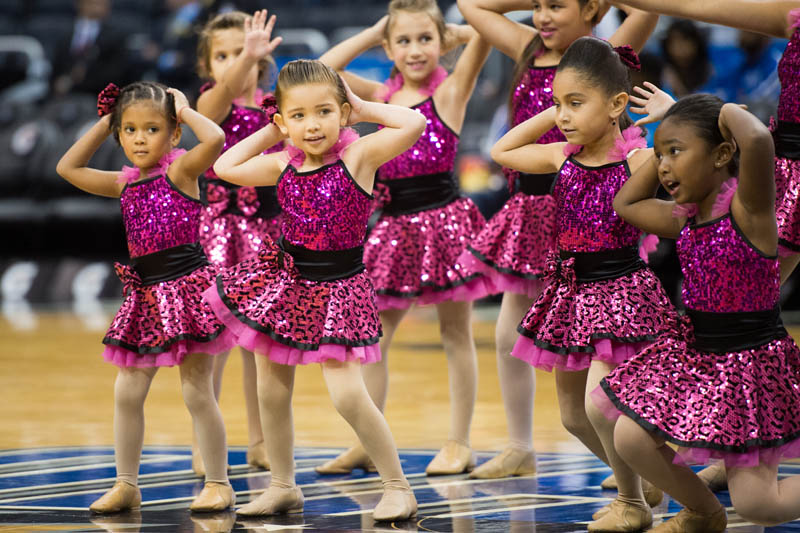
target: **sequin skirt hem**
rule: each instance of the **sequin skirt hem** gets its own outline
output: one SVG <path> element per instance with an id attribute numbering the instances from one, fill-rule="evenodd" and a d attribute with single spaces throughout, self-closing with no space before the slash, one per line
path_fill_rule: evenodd
<path id="1" fill-rule="evenodd" d="M 218 355 L 226 352 L 236 345 L 235 335 L 229 330 L 223 327 L 218 335 L 209 340 L 202 341 L 185 339 L 176 341 L 163 351 L 157 352 L 140 353 L 119 345 L 109 342 L 102 353 L 104 360 L 119 367 L 129 368 L 164 367 L 180 365 L 187 355 L 198 353 L 212 355 Z"/>
<path id="2" fill-rule="evenodd" d="M 507 292 L 524 295 L 535 299 L 542 291 L 544 284 L 536 275 L 523 274 L 502 269 L 499 265 L 492 264 L 484 258 L 478 256 L 469 246 L 459 257 L 458 262 L 462 272 L 467 273 L 482 274 L 486 280 L 483 286 L 484 293 L 478 294 L 478 298 Z"/>
<path id="3" fill-rule="evenodd" d="M 434 305 L 448 301 L 474 301 L 493 293 L 488 278 L 481 276 L 476 276 L 466 279 L 449 287 L 425 287 L 421 290 L 410 293 L 384 293 L 378 292 L 376 296 L 376 303 L 379 310 L 383 311 L 389 309 L 405 309 L 415 305 L 421 306 Z"/>
<path id="4" fill-rule="evenodd" d="M 776 463 L 782 458 L 800 456 L 800 447 L 794 442 L 800 435 L 800 351 L 790 337 L 785 336 L 755 348 L 727 353 L 700 352 L 680 337 L 665 336 L 611 372 L 601 383 L 602 391 L 591 396 L 603 412 L 612 419 L 621 412 L 646 429 L 681 447 L 681 460 L 688 463 L 704 463 L 712 459 L 724 459 L 729 466 L 754 466 L 760 462 Z"/>

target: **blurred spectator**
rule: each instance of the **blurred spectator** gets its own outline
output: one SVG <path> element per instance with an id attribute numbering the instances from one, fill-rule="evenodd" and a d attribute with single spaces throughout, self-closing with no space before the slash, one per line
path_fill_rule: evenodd
<path id="1" fill-rule="evenodd" d="M 639 54 L 641 65 L 641 71 L 631 70 L 631 83 L 632 87 L 644 87 L 644 82 L 649 82 L 655 85 L 669 93 L 669 89 L 662 86 L 663 82 L 664 62 L 661 57 L 653 53 L 644 51 Z M 647 133 L 647 141 L 649 146 L 653 146 L 653 135 L 659 123 L 651 123 L 643 126 Z M 635 122 L 644 116 L 629 111 L 631 117 Z M 633 94 L 638 95 L 635 91 Z"/>
<path id="2" fill-rule="evenodd" d="M 666 64 L 664 72 L 664 86 L 669 88 L 676 97 L 680 97 L 697 92 L 709 92 L 705 88 L 711 80 L 714 71 L 709 56 L 708 38 L 698 25 L 691 21 L 677 18 L 669 27 L 662 42 L 662 52 Z"/>
<path id="3" fill-rule="evenodd" d="M 111 7 L 111 0 L 76 0 L 77 15 L 73 22 L 72 32 L 56 49 L 56 54 L 53 60 L 52 91 L 54 96 L 60 96 L 70 92 L 99 93 L 111 80 L 121 85 L 129 81 L 126 77 L 126 65 L 124 60 L 125 46 L 124 35 L 110 29 L 108 24 Z"/>
<path id="4" fill-rule="evenodd" d="M 748 105 L 749 110 L 763 121 L 767 122 L 770 116 L 775 114 L 780 90 L 780 83 L 777 72 L 777 66 L 786 44 L 786 40 L 776 40 L 764 35 L 744 31 L 740 31 L 738 35 L 738 42 L 741 53 L 735 75 L 737 83 L 735 92 L 731 94 L 729 100 Z"/>

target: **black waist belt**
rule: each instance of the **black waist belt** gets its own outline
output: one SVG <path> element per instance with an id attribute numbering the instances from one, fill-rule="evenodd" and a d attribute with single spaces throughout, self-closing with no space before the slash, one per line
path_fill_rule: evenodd
<path id="1" fill-rule="evenodd" d="M 550 194 L 554 183 L 559 173 L 533 174 L 521 173 L 517 179 L 516 184 L 516 191 L 521 192 L 530 196 L 541 196 Z"/>
<path id="2" fill-rule="evenodd" d="M 780 316 L 780 309 L 777 305 L 774 309 L 754 312 L 737 312 L 723 313 L 705 312 L 687 309 L 686 313 L 693 325 L 695 340 L 694 346 L 699 350 L 719 353 L 740 351 L 761 346 L 771 341 L 788 335 L 782 323 Z"/>
<path id="3" fill-rule="evenodd" d="M 451 171 L 442 173 L 379 181 L 388 187 L 390 192 L 390 201 L 383 209 L 383 213 L 394 216 L 414 213 L 447 205 L 460 197 L 460 190 Z"/>
<path id="4" fill-rule="evenodd" d="M 211 179 L 201 176 L 199 182 L 200 187 L 201 199 L 204 203 L 208 203 L 207 194 L 209 184 L 221 186 L 225 188 L 228 196 L 227 203 L 224 213 L 262 218 L 267 219 L 275 217 L 281 213 L 281 209 L 277 197 L 277 186 L 268 186 L 254 187 L 258 202 L 258 206 L 254 214 L 248 215 L 242 212 L 239 205 L 239 190 L 242 187 L 230 183 L 220 179 Z"/>
<path id="5" fill-rule="evenodd" d="M 173 247 L 147 255 L 131 258 L 131 266 L 140 277 L 142 285 L 150 285 L 179 278 L 209 264 L 203 249 L 199 243 L 193 243 Z"/>
<path id="6" fill-rule="evenodd" d="M 638 247 L 632 247 L 594 252 L 576 252 L 560 251 L 560 256 L 563 262 L 573 257 L 575 259 L 574 268 L 577 282 L 592 282 L 618 278 L 635 271 L 645 268 L 645 264 L 638 255 Z"/>
<path id="7" fill-rule="evenodd" d="M 317 251 L 294 245 L 286 241 L 282 236 L 278 243 L 281 250 L 290 255 L 301 277 L 314 281 L 331 281 L 348 278 L 365 270 L 363 262 L 363 245 L 358 247 L 340 250 L 324 251 Z"/>
<path id="8" fill-rule="evenodd" d="M 775 145 L 775 150 L 776 156 L 797 160 L 800 160 L 800 123 L 782 121 L 778 121 L 777 128 L 773 133 L 773 138 Z"/>

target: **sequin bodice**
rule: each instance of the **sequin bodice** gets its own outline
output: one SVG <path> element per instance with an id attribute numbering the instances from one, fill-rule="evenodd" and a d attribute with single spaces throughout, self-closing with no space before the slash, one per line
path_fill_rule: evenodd
<path id="1" fill-rule="evenodd" d="M 309 172 L 298 172 L 292 165 L 288 165 L 278 182 L 278 199 L 283 211 L 282 233 L 284 238 L 292 244 L 319 251 L 347 249 L 362 245 L 365 239 L 367 224 L 372 208 L 372 196 L 364 191 L 351 176 L 342 162 L 338 161 Z"/>
<path id="2" fill-rule="evenodd" d="M 549 108 L 553 105 L 553 95 L 552 84 L 556 70 L 556 66 L 550 67 L 531 67 L 522 75 L 518 84 L 515 88 L 512 98 L 512 112 L 511 123 L 513 127 Z M 543 144 L 567 141 L 558 128 L 554 127 L 540 138 L 536 143 Z"/>
<path id="3" fill-rule="evenodd" d="M 220 125 L 225 134 L 225 141 L 221 153 L 223 153 L 252 134 L 268 125 L 271 121 L 268 115 L 263 111 L 259 109 L 233 104 L 229 114 Z M 283 143 L 281 142 L 267 149 L 264 153 L 270 153 L 279 151 L 283 149 Z M 211 167 L 206 173 L 206 177 L 214 179 L 218 178 Z"/>
<path id="4" fill-rule="evenodd" d="M 155 177 L 132 183 L 125 187 L 120 197 L 121 209 L 127 237 L 129 253 L 132 258 L 154 253 L 175 246 L 198 242 L 200 212 L 203 206 L 200 201 L 189 197 L 183 193 L 163 174 Z"/>
<path id="5" fill-rule="evenodd" d="M 459 137 L 442 120 L 436 111 L 432 97 L 413 107 L 427 118 L 427 125 L 422 135 L 410 149 L 381 166 L 379 170 L 379 176 L 383 179 L 394 179 L 442 173 L 453 171 L 455 159 L 458 148 Z"/>
<path id="6" fill-rule="evenodd" d="M 684 277 L 682 292 L 684 304 L 690 309 L 708 312 L 732 312 L 761 311 L 774 308 L 778 303 L 780 284 L 779 269 L 777 257 L 768 257 L 756 250 L 742 234 L 731 216 L 728 214 L 718 219 L 697 225 L 685 225 L 677 242 L 677 251 Z"/>
<path id="7" fill-rule="evenodd" d="M 790 122 L 800 123 L 800 28 L 794 30 L 794 32 L 786 47 L 778 66 L 778 72 L 781 85 L 777 114 L 779 120 Z"/>
<path id="8" fill-rule="evenodd" d="M 585 167 L 570 157 L 565 162 L 561 169 L 553 190 L 557 205 L 556 223 L 557 243 L 560 250 L 575 252 L 595 252 L 605 250 L 622 248 L 637 245 L 641 231 L 622 220 L 613 209 L 613 199 L 629 177 L 628 165 L 626 161 L 604 165 L 599 167 Z"/>

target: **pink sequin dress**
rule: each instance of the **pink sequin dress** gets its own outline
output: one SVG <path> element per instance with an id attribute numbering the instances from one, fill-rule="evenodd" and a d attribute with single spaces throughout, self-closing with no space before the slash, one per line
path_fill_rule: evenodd
<path id="1" fill-rule="evenodd" d="M 796 28 L 783 54 L 778 66 L 778 71 L 781 87 L 777 112 L 778 123 L 773 124 L 776 152 L 775 178 L 776 182 L 776 212 L 778 223 L 778 235 L 782 253 L 800 254 L 800 9 L 794 9 L 789 16 L 791 25 Z"/>
<path id="2" fill-rule="evenodd" d="M 365 246 L 364 261 L 377 293 L 379 309 L 406 308 L 415 303 L 424 305 L 453 300 L 470 300 L 483 282 L 480 276 L 464 277 L 456 267 L 456 260 L 465 247 L 485 227 L 485 220 L 471 199 L 461 196 L 453 171 L 459 136 L 438 116 L 433 99 L 429 97 L 414 108 L 427 118 L 427 126 L 420 139 L 408 150 L 379 169 L 378 187 L 388 192 L 388 200 L 379 219 L 369 235 Z"/>
<path id="3" fill-rule="evenodd" d="M 353 360 L 369 363 L 380 360 L 379 340 L 381 328 L 375 303 L 375 293 L 362 261 L 367 224 L 372 208 L 373 197 L 359 186 L 340 158 L 313 171 L 300 172 L 296 169 L 303 163 L 292 146 L 287 149 L 293 157 L 277 183 L 278 199 L 283 210 L 282 237 L 277 243 L 268 242 L 255 257 L 221 272 L 215 286 L 206 291 L 205 296 L 217 314 L 236 335 L 240 346 L 270 358 L 273 362 L 290 365 L 316 363 L 331 359 L 342 361 Z"/>
<path id="4" fill-rule="evenodd" d="M 162 159 L 147 179 L 138 180 L 139 169 L 126 167 L 120 176 L 128 182 L 121 193 L 120 201 L 132 266 L 115 265 L 124 287 L 124 300 L 103 340 L 106 347 L 102 355 L 106 360 L 121 367 L 146 367 L 179 365 L 189 353 L 219 354 L 228 350 L 234 345 L 234 337 L 202 300 L 202 294 L 213 282 L 217 271 L 208 262 L 197 240 L 202 203 L 180 191 L 167 176 L 168 165 L 183 151 L 174 151 Z"/>
<path id="5" fill-rule="evenodd" d="M 639 257 L 638 244 L 641 231 L 621 220 L 612 207 L 614 197 L 631 174 L 626 160 L 588 168 L 571 156 L 564 163 L 554 184 L 553 193 L 557 206 L 556 229 L 558 252 L 548 256 L 542 278 L 547 284 L 518 327 L 520 335 L 512 351 L 512 355 L 544 370 L 578 371 L 589 368 L 592 358 L 619 364 L 656 339 L 669 326 L 669 315 L 675 311 L 658 279 Z"/>
<path id="6" fill-rule="evenodd" d="M 674 327 L 656 342 L 615 369 L 592 394 L 592 398 L 611 417 L 618 416 L 620 410 L 648 430 L 680 446 L 679 457 L 687 463 L 704 463 L 713 458 L 724 458 L 728 466 L 756 466 L 759 462 L 776 463 L 783 458 L 800 456 L 800 350 L 782 326 L 778 307 L 780 284 L 777 256 L 769 256 L 753 247 L 729 212 L 722 216 L 702 224 L 686 223 L 677 242 L 677 250 L 684 277 L 682 296 L 688 315 L 675 321 Z"/>
<path id="7" fill-rule="evenodd" d="M 513 195 L 493 217 L 475 239 L 470 242 L 458 260 L 458 268 L 466 278 L 481 272 L 488 280 L 482 286 L 483 290 L 473 294 L 477 298 L 491 294 L 510 292 L 536 297 L 541 290 L 541 276 L 544 270 L 547 254 L 555 250 L 555 224 L 556 202 L 550 193 L 556 174 L 523 174 L 511 169 L 503 168 Z M 552 106 L 552 83 L 557 66 L 539 67 L 532 66 L 522 76 L 512 95 L 512 128 Z M 536 142 L 546 144 L 566 141 L 563 135 L 555 126 Z"/>
<path id="8" fill-rule="evenodd" d="M 255 257 L 267 238 L 277 240 L 280 235 L 281 216 L 275 187 L 242 187 L 220 180 L 210 167 L 202 181 L 204 195 L 208 204 L 201 214 L 200 229 L 200 241 L 210 261 L 216 266 L 229 267 L 243 260 Z M 244 106 L 234 102 L 228 115 L 220 125 L 225 133 L 223 152 L 270 123 L 268 115 L 260 109 Z M 268 149 L 263 153 L 272 153 L 283 149 L 283 142 Z"/>

